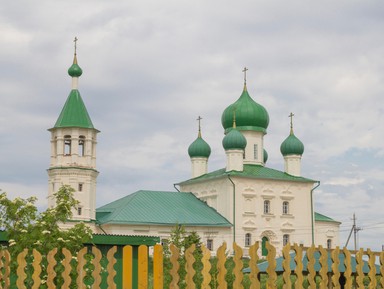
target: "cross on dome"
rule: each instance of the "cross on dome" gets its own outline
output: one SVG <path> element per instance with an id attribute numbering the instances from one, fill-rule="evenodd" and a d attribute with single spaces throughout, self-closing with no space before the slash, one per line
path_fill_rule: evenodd
<path id="1" fill-rule="evenodd" d="M 197 120 L 198 122 L 198 136 L 201 137 L 201 120 L 202 120 L 201 116 L 198 116 Z"/>
<path id="2" fill-rule="evenodd" d="M 247 67 L 243 67 L 245 68 L 241 71 L 244 73 L 244 83 L 246 86 L 246 73 L 248 70 L 248 68 Z"/>
<path id="3" fill-rule="evenodd" d="M 290 123 L 291 135 L 293 132 L 293 117 L 295 115 L 291 112 L 288 117 L 290 118 Z"/>

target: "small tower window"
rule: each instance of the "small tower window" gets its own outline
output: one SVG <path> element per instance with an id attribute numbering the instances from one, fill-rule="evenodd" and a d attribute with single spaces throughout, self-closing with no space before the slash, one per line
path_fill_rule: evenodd
<path id="1" fill-rule="evenodd" d="M 78 186 L 78 191 L 81 192 L 83 191 L 83 183 L 79 183 Z"/>
<path id="2" fill-rule="evenodd" d="M 82 215 L 82 207 L 78 207 L 77 210 L 77 212 L 79 216 Z"/>
<path id="3" fill-rule="evenodd" d="M 331 249 L 332 247 L 332 241 L 333 240 L 329 239 L 327 241 L 327 249 Z"/>
<path id="4" fill-rule="evenodd" d="M 207 239 L 207 244 L 206 242 L 207 245 L 206 246 L 208 250 L 213 251 L 213 240 L 211 239 Z"/>
<path id="5" fill-rule="evenodd" d="M 79 138 L 78 149 L 78 155 L 80 156 L 84 156 L 85 152 L 85 138 L 84 136 L 80 136 Z"/>
<path id="6" fill-rule="evenodd" d="M 270 209 L 270 202 L 269 200 L 265 200 L 264 203 L 264 214 L 270 214 L 271 210 Z"/>
<path id="7" fill-rule="evenodd" d="M 252 240 L 252 235 L 250 233 L 246 233 L 245 236 L 245 246 L 247 247 L 251 246 Z"/>
<path id="8" fill-rule="evenodd" d="M 64 155 L 71 155 L 71 136 L 67 135 L 64 138 Z"/>
<path id="9" fill-rule="evenodd" d="M 257 160 L 258 158 L 258 145 L 256 144 L 254 144 L 254 159 Z"/>
<path id="10" fill-rule="evenodd" d="M 289 235 L 288 234 L 284 234 L 283 237 L 283 246 L 287 245 L 290 241 L 289 240 Z"/>
<path id="11" fill-rule="evenodd" d="M 282 208 L 283 214 L 284 215 L 285 215 L 289 214 L 289 203 L 288 201 L 284 201 L 283 204 Z"/>

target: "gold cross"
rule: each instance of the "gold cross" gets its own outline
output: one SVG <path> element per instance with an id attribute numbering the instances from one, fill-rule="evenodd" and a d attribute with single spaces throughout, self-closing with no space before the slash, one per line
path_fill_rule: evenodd
<path id="1" fill-rule="evenodd" d="M 248 70 L 248 68 L 244 67 L 245 68 L 241 71 L 244 72 L 244 84 L 246 84 L 246 73 Z"/>
<path id="2" fill-rule="evenodd" d="M 197 119 L 198 123 L 198 129 L 199 137 L 201 137 L 201 121 L 202 119 L 199 115 Z"/>
<path id="3" fill-rule="evenodd" d="M 76 55 L 77 47 L 77 43 L 78 39 L 76 36 L 74 39 L 74 45 L 75 53 Z"/>
<path id="4" fill-rule="evenodd" d="M 290 128 L 293 129 L 293 118 L 294 114 L 291 112 L 288 117 L 290 117 Z"/>

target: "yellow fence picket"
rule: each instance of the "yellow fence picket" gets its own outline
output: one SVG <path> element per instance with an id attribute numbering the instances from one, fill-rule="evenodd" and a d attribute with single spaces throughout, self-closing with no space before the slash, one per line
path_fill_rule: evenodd
<path id="1" fill-rule="evenodd" d="M 33 258 L 34 256 L 33 265 L 32 263 L 34 271 L 32 276 L 33 282 L 33 284 L 32 289 L 37 289 L 40 287 L 41 283 L 40 275 L 42 270 L 40 265 L 42 258 L 41 254 L 35 249 L 33 249 Z"/>
<path id="2" fill-rule="evenodd" d="M 363 281 L 364 280 L 363 265 L 363 259 L 362 259 L 364 252 L 363 254 L 363 249 L 361 249 L 356 253 L 355 258 L 356 256 L 356 288 L 365 288 Z"/>
<path id="3" fill-rule="evenodd" d="M 64 260 L 61 261 L 61 263 L 64 267 L 64 272 L 63 270 L 62 275 L 64 282 L 61 288 L 64 289 L 68 289 L 70 288 L 71 280 L 70 274 L 71 272 L 71 265 L 70 263 L 72 259 L 72 256 L 69 250 L 65 248 L 63 248 L 62 252 L 64 256 Z"/>
<path id="4" fill-rule="evenodd" d="M 0 250 L 0 289 L 8 289 L 10 286 L 10 271 L 11 273 L 10 266 L 10 255 L 8 251 L 9 250 Z M 2 282 L 4 286 L 2 288 Z"/>
<path id="5" fill-rule="evenodd" d="M 116 284 L 114 281 L 114 279 L 116 275 L 117 274 L 115 268 L 114 270 L 114 266 L 117 262 L 114 256 L 117 251 L 117 246 L 114 246 L 108 251 L 107 256 L 107 262 L 108 260 L 107 271 L 108 275 L 107 279 L 107 283 L 108 289 L 116 289 Z"/>
<path id="6" fill-rule="evenodd" d="M 170 289 L 177 289 L 179 288 L 178 284 L 179 280 L 179 276 L 178 271 L 180 266 L 178 260 L 179 262 L 180 253 L 178 248 L 173 244 L 170 245 L 171 256 L 170 260 L 172 265 L 172 270 L 171 268 L 170 273 L 172 280 L 170 284 Z"/>
<path id="7" fill-rule="evenodd" d="M 148 285 L 148 247 L 144 245 L 140 245 L 138 249 L 139 258 L 138 261 L 138 288 L 141 289 L 147 289 Z"/>
<path id="8" fill-rule="evenodd" d="M 86 272 L 84 268 L 85 264 L 86 264 L 85 255 L 87 253 L 87 249 L 88 248 L 84 247 L 78 253 L 76 258 L 78 263 L 77 266 L 77 272 L 78 274 L 77 281 L 76 283 L 79 289 L 85 289 L 86 287 L 84 283 L 84 277 L 86 276 Z"/>
<path id="9" fill-rule="evenodd" d="M 242 280 L 243 282 L 243 271 L 242 273 L 243 265 L 242 259 L 243 255 L 243 250 L 235 243 L 233 243 L 234 253 L 234 261 L 235 265 L 233 271 L 234 276 L 235 274 L 235 279 L 233 284 L 233 288 L 236 289 L 243 289 Z"/>
<path id="10" fill-rule="evenodd" d="M 210 251 L 203 245 L 202 244 L 201 248 L 203 256 L 201 261 L 203 265 L 202 273 L 203 279 L 201 287 L 201 289 L 209 289 L 211 288 L 209 284 L 210 284 L 212 278 L 210 273 L 211 267 L 210 259 L 211 255 Z"/>
<path id="11" fill-rule="evenodd" d="M 283 274 L 284 288 L 291 288 L 291 271 L 290 264 L 291 260 L 290 251 L 291 247 L 290 244 L 286 244 L 283 249 L 282 253 L 283 255 L 283 259 L 282 266 L 284 271 Z"/>
<path id="12" fill-rule="evenodd" d="M 380 282 L 381 288 L 384 288 L 384 252 L 383 250 L 380 254 L 379 258 L 380 264 Z"/>
<path id="13" fill-rule="evenodd" d="M 249 248 L 250 262 L 250 276 L 251 284 L 250 289 L 259 289 L 261 288 L 260 281 L 258 277 L 259 271 L 259 269 L 257 265 L 259 258 L 257 252 L 259 248 L 259 243 L 257 242 Z"/>
<path id="14" fill-rule="evenodd" d="M 24 283 L 25 280 L 27 276 L 25 272 L 25 270 L 27 263 L 25 259 L 26 256 L 28 252 L 28 249 L 24 249 L 17 257 L 17 261 L 18 265 L 17 270 L 17 283 L 16 281 L 17 287 L 19 289 L 25 289 L 27 288 Z"/>
<path id="15" fill-rule="evenodd" d="M 193 253 L 195 250 L 195 244 L 192 244 L 185 252 L 185 256 L 186 262 L 185 266 L 186 274 L 186 279 L 185 277 L 186 285 L 186 289 L 193 289 L 195 288 L 195 284 L 194 283 L 193 278 L 195 274 L 195 269 L 194 271 L 193 264 L 195 263 L 195 259 L 193 255 Z"/>
<path id="16" fill-rule="evenodd" d="M 92 264 L 94 267 L 94 269 L 92 273 L 92 276 L 94 280 L 94 282 L 92 286 L 93 289 L 100 289 L 101 279 L 101 274 L 100 276 L 101 271 L 101 267 L 100 263 L 102 256 L 102 255 L 99 249 L 94 246 L 92 248 L 92 252 L 94 256 L 93 261 L 92 259 Z"/>
<path id="17" fill-rule="evenodd" d="M 163 248 L 160 244 L 156 244 L 154 247 L 153 262 L 153 289 L 163 289 Z"/>
<path id="18" fill-rule="evenodd" d="M 326 289 L 328 286 L 328 253 L 326 249 L 325 249 L 321 246 L 319 246 L 319 254 L 320 252 L 319 262 L 321 267 L 319 271 L 319 274 L 321 278 L 319 286 L 320 289 Z"/>
<path id="19" fill-rule="evenodd" d="M 217 289 L 227 289 L 227 283 L 225 279 L 225 274 L 226 276 L 227 271 L 225 267 L 226 257 L 225 250 L 226 252 L 226 244 L 225 242 L 218 248 L 217 253 L 217 272 L 218 270 L 217 280 L 218 286 L 217 284 Z"/>
<path id="20" fill-rule="evenodd" d="M 342 252 L 343 252 L 345 258 L 344 261 L 345 270 L 344 275 L 346 283 L 345 284 L 345 288 L 352 288 L 352 283 L 353 285 L 352 278 L 352 269 L 351 254 L 349 250 L 345 247 L 344 247 Z"/>
<path id="21" fill-rule="evenodd" d="M 54 278 L 56 277 L 56 273 L 54 269 L 55 265 L 56 265 L 56 261 L 54 257 L 55 256 L 57 252 L 57 248 L 55 248 L 48 253 L 47 258 L 48 263 L 47 270 L 47 285 L 48 289 L 56 289 L 56 285 L 54 283 Z"/>
<path id="22" fill-rule="evenodd" d="M 122 268 L 123 272 L 123 289 L 132 289 L 132 278 L 133 258 L 133 251 L 132 247 L 128 245 L 123 247 L 123 264 Z"/>
<path id="23" fill-rule="evenodd" d="M 308 264 L 307 266 L 308 274 L 307 279 L 309 283 L 309 288 L 312 289 L 316 289 L 316 284 L 315 280 L 316 276 L 316 272 L 314 267 L 315 265 L 315 251 L 316 249 L 314 245 L 312 245 L 307 251 Z"/>
<path id="24" fill-rule="evenodd" d="M 333 288 L 339 289 L 340 287 L 339 281 L 340 275 L 339 266 L 340 262 L 339 258 L 340 252 L 339 247 L 336 247 L 331 253 L 332 264 L 331 269 L 332 267 L 332 278 L 331 276 L 332 284 Z"/>
<path id="25" fill-rule="evenodd" d="M 303 272 L 303 264 L 302 259 L 303 261 L 302 251 L 302 247 L 296 244 L 294 244 L 293 248 L 295 252 L 295 258 L 294 258 L 296 266 L 295 270 L 296 280 L 295 285 L 295 289 L 299 289 L 303 288 L 303 279 L 304 281 Z"/>
<path id="26" fill-rule="evenodd" d="M 367 254 L 369 258 L 368 261 L 369 271 L 368 276 L 370 280 L 368 289 L 376 289 L 377 284 L 376 277 L 376 271 L 375 260 L 376 258 L 372 251 L 369 249 L 367 249 Z"/>
<path id="27" fill-rule="evenodd" d="M 266 248 L 268 252 L 267 258 L 268 264 L 267 271 L 266 269 L 268 276 L 267 285 L 267 289 L 276 287 L 277 276 L 276 269 L 276 251 L 275 247 L 270 244 L 270 242 L 266 242 Z"/>

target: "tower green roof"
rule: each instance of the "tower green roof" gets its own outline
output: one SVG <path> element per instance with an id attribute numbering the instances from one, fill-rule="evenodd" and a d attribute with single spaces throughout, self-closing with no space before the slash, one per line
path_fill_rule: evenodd
<path id="1" fill-rule="evenodd" d="M 241 132 L 234 127 L 231 131 L 229 131 L 223 139 L 222 144 L 225 150 L 237 149 L 244 150 L 247 144 L 247 140 L 246 139 Z"/>
<path id="2" fill-rule="evenodd" d="M 209 157 L 211 153 L 211 149 L 207 142 L 200 136 L 200 133 L 199 135 L 194 142 L 190 145 L 188 149 L 188 153 L 191 158 L 194 157 L 203 157 L 207 158 Z"/>
<path id="3" fill-rule="evenodd" d="M 283 156 L 290 155 L 302 155 L 304 151 L 304 146 L 302 142 L 295 136 L 292 129 L 291 130 L 290 135 L 284 140 L 280 147 L 280 150 Z"/>
<path id="4" fill-rule="evenodd" d="M 94 129 L 91 119 L 88 113 L 79 91 L 76 89 L 72 89 L 62 110 L 59 117 L 55 123 L 54 128 L 72 127 L 89 128 Z"/>
<path id="5" fill-rule="evenodd" d="M 244 130 L 249 130 L 260 131 L 265 133 L 269 123 L 269 117 L 268 113 L 264 107 L 253 100 L 248 93 L 246 85 L 244 85 L 243 91 L 240 97 L 237 101 L 226 108 L 223 113 L 221 119 L 222 125 L 226 133 L 232 129 L 233 112 L 236 111 L 236 119 L 237 129 L 241 131 Z"/>

